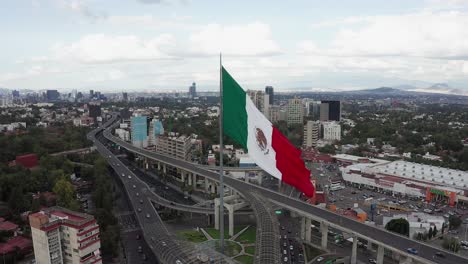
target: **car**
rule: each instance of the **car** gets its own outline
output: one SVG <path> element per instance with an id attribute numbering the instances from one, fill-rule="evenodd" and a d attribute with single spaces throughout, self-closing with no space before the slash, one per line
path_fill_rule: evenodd
<path id="1" fill-rule="evenodd" d="M 287 263 L 288 261 L 288 257 L 284 257 L 283 261 Z"/>
<path id="2" fill-rule="evenodd" d="M 407 248 L 407 252 L 414 255 L 418 255 L 418 251 L 414 248 Z"/>
<path id="3" fill-rule="evenodd" d="M 352 191 L 351 194 L 356 194 L 356 191 Z"/>
<path id="4" fill-rule="evenodd" d="M 377 261 L 374 259 L 371 258 L 367 261 L 369 261 L 369 263 L 373 264 L 377 264 Z"/>
<path id="5" fill-rule="evenodd" d="M 125 175 L 126 174 L 122 173 L 122 177 L 125 177 Z"/>
<path id="6" fill-rule="evenodd" d="M 182 264 L 183 263 L 179 260 L 175 260 L 177 261 L 174 263 L 178 264 Z"/>
<path id="7" fill-rule="evenodd" d="M 435 256 L 441 258 L 445 258 L 445 254 L 441 252 L 437 252 L 436 251 Z"/>
<path id="8" fill-rule="evenodd" d="M 136 196 L 139 196 L 139 193 L 137 191 Z"/>
<path id="9" fill-rule="evenodd" d="M 283 244 L 283 247 L 287 247 L 287 243 L 285 241 Z"/>
<path id="10" fill-rule="evenodd" d="M 162 245 L 164 246 L 168 246 L 167 245 L 165 241 L 162 241 Z"/>
<path id="11" fill-rule="evenodd" d="M 291 250 L 295 249 L 293 247 L 293 245 L 290 245 L 289 249 Z"/>
<path id="12" fill-rule="evenodd" d="M 136 188 L 136 185 L 133 185 L 133 188 Z"/>
<path id="13" fill-rule="evenodd" d="M 150 214 L 148 212 L 146 215 L 146 218 L 150 218 Z"/>
<path id="14" fill-rule="evenodd" d="M 140 212 L 143 210 L 140 208 L 138 208 L 137 211 Z"/>
<path id="15" fill-rule="evenodd" d="M 147 259 L 147 258 L 146 254 L 142 254 L 142 260 L 146 261 Z"/>
<path id="16" fill-rule="evenodd" d="M 142 250 L 142 246 L 138 246 L 138 252 L 141 253 L 142 253 L 143 249 Z"/>
<path id="17" fill-rule="evenodd" d="M 287 250 L 285 248 L 283 251 L 284 256 L 285 255 L 287 255 Z"/>
<path id="18" fill-rule="evenodd" d="M 165 186 L 165 190 L 168 190 L 170 188 L 167 186 Z"/>
<path id="19" fill-rule="evenodd" d="M 287 234 L 291 234 L 291 230 L 286 231 L 289 233 Z"/>
<path id="20" fill-rule="evenodd" d="M 138 233 L 136 236 L 136 240 L 140 240 L 141 238 L 141 237 Z"/>
<path id="21" fill-rule="evenodd" d="M 128 175 L 128 179 L 131 179 L 132 178 L 131 175 Z"/>
<path id="22" fill-rule="evenodd" d="M 285 230 L 285 227 L 283 226 L 281 226 L 281 230 Z"/>
<path id="23" fill-rule="evenodd" d="M 324 257 L 319 257 L 315 260 L 318 262 L 320 262 L 324 260 Z"/>
<path id="24" fill-rule="evenodd" d="M 188 196 L 184 196 L 184 199 L 188 199 Z"/>
<path id="25" fill-rule="evenodd" d="M 449 214 L 445 214 L 443 215 L 445 218 L 449 218 L 451 216 Z"/>
<path id="26" fill-rule="evenodd" d="M 141 199 L 139 200 L 140 204 L 143 204 L 143 200 Z"/>
<path id="27" fill-rule="evenodd" d="M 282 237 L 285 239 L 287 239 L 287 236 L 285 235 Z"/>

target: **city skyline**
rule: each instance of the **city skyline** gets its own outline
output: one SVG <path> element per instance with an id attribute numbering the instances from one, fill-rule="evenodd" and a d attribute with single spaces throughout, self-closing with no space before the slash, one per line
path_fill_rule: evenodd
<path id="1" fill-rule="evenodd" d="M 463 27 L 468 21 L 468 2 L 459 0 L 445 1 L 361 1 L 343 4 L 336 8 L 338 2 L 298 1 L 293 4 L 260 2 L 245 4 L 208 1 L 123 1 L 116 3 L 94 0 L 13 1 L 5 4 L 0 27 L 7 37 L 1 57 L 4 63 L 0 66 L 0 87 L 12 89 L 57 89 L 61 92 L 76 89 L 82 91 L 93 89 L 104 91 L 183 91 L 191 82 L 196 82 L 200 91 L 214 91 L 218 88 L 219 69 L 218 54 L 223 51 L 224 65 L 238 77 L 240 83 L 249 89 L 262 90 L 269 84 L 278 92 L 297 90 L 316 91 L 335 91 L 406 85 L 413 86 L 421 91 L 449 92 L 452 87 L 468 93 L 468 49 L 465 44 L 468 36 Z M 436 83 L 447 83 L 450 88 L 438 87 L 426 89 Z"/>

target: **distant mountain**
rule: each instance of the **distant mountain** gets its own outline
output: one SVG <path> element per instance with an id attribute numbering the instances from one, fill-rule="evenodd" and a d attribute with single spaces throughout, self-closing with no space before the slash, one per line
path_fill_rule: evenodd
<path id="1" fill-rule="evenodd" d="M 434 84 L 427 88 L 430 89 L 451 89 L 449 85 L 445 83 L 436 83 Z"/>
<path id="2" fill-rule="evenodd" d="M 376 94 L 383 95 L 396 95 L 407 94 L 408 92 L 403 90 L 397 89 L 390 87 L 381 87 L 379 88 L 372 89 L 358 90 L 352 91 L 348 91 L 348 93 L 363 94 L 373 94 L 378 95 Z"/>
<path id="3" fill-rule="evenodd" d="M 415 88 L 410 90 L 416 92 L 433 93 L 440 94 L 455 95 L 459 95 L 468 96 L 468 90 L 454 88 L 450 87 L 447 83 L 436 83 L 426 88 Z"/>
<path id="4" fill-rule="evenodd" d="M 414 89 L 415 89 L 419 88 L 413 85 L 404 85 L 406 84 L 402 85 L 394 86 L 392 88 L 398 89 L 401 90 L 408 90 L 410 91 Z"/>

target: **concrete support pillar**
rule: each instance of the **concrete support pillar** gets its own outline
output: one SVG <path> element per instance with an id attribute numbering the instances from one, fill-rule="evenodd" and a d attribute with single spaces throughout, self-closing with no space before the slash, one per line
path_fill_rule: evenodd
<path id="1" fill-rule="evenodd" d="M 209 182 L 207 177 L 206 176 L 204 180 L 205 188 L 205 193 L 208 193 L 209 189 Z"/>
<path id="2" fill-rule="evenodd" d="M 162 170 L 161 169 L 161 164 L 159 161 L 157 164 L 158 171 Z"/>
<path id="3" fill-rule="evenodd" d="M 306 224 L 306 219 L 305 217 L 301 217 L 301 223 L 300 238 L 303 240 L 305 240 L 305 234 L 306 226 L 305 228 Z"/>
<path id="4" fill-rule="evenodd" d="M 357 243 L 358 241 L 357 236 L 353 236 L 353 241 L 352 248 L 351 259 L 350 263 L 352 264 L 356 264 L 357 262 Z"/>
<path id="5" fill-rule="evenodd" d="M 367 250 L 372 250 L 372 243 L 369 239 L 367 242 Z"/>
<path id="6" fill-rule="evenodd" d="M 207 224 L 209 227 L 212 223 L 210 222 L 212 222 L 211 217 L 212 216 L 208 214 L 206 215 L 207 217 Z"/>
<path id="7" fill-rule="evenodd" d="M 384 262 L 383 263 L 384 257 L 384 247 L 382 245 L 378 245 L 377 256 L 377 264 L 383 264 Z"/>
<path id="8" fill-rule="evenodd" d="M 311 242 L 311 220 L 310 218 L 306 218 L 305 221 L 305 239 L 307 242 Z"/>
<path id="9" fill-rule="evenodd" d="M 185 182 L 185 172 L 183 171 L 181 171 L 181 178 L 182 182 L 186 183 Z"/>
<path id="10" fill-rule="evenodd" d="M 163 164 L 163 173 L 166 173 L 167 172 L 166 168 L 166 164 Z"/>
<path id="11" fill-rule="evenodd" d="M 228 209 L 229 215 L 229 235 L 232 236 L 234 235 L 234 208 L 231 207 L 231 208 L 228 207 L 229 211 Z"/>
<path id="12" fill-rule="evenodd" d="M 322 233 L 321 245 L 322 249 L 327 249 L 328 239 L 328 224 L 325 222 L 321 222 L 320 225 L 321 235 Z"/>
<path id="13" fill-rule="evenodd" d="M 249 180 L 248 172 L 245 172 L 244 178 L 245 182 L 247 182 L 248 184 Z"/>
<path id="14" fill-rule="evenodd" d="M 213 181 L 211 181 L 211 193 L 216 193 L 216 188 L 215 190 L 216 185 L 215 187 L 215 182 Z"/>
<path id="15" fill-rule="evenodd" d="M 189 173 L 185 174 L 187 175 L 188 181 L 188 185 L 191 186 L 193 185 L 193 174 Z"/>
<path id="16" fill-rule="evenodd" d="M 216 198 L 214 201 L 215 217 L 215 229 L 218 230 L 220 229 L 220 203 L 219 198 Z"/>

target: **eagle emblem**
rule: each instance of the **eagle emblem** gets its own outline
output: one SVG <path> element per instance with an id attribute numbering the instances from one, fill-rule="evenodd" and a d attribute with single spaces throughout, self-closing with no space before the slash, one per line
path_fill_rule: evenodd
<path id="1" fill-rule="evenodd" d="M 263 131 L 259 128 L 255 128 L 255 132 L 256 142 L 261 151 L 266 155 L 269 153 L 268 146 L 268 142 L 266 137 Z"/>

